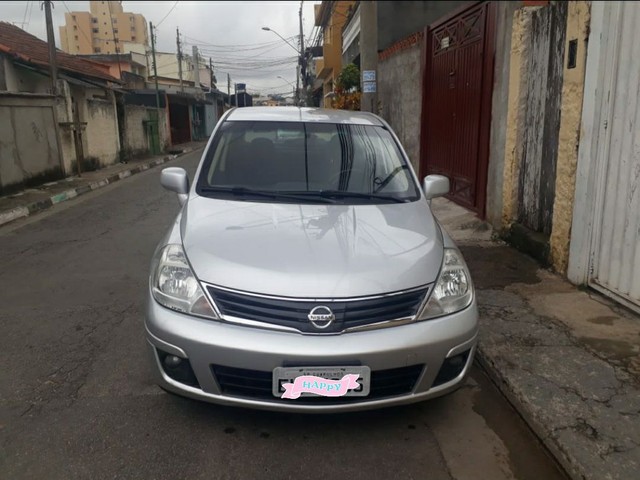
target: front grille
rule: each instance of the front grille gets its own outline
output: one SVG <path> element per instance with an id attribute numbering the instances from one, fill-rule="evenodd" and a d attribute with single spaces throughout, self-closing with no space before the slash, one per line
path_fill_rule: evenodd
<path id="1" fill-rule="evenodd" d="M 294 299 L 268 298 L 220 289 L 209 285 L 207 290 L 224 316 L 229 316 L 293 328 L 306 333 L 338 333 L 346 329 L 383 321 L 415 316 L 428 290 L 427 287 L 403 293 L 393 294 L 381 297 L 346 301 L 333 300 L 299 301 Z M 330 307 L 336 319 L 327 328 L 319 329 L 314 326 L 307 317 L 312 309 L 318 306 Z"/>
<path id="2" fill-rule="evenodd" d="M 406 394 L 412 392 L 423 369 L 424 365 L 415 365 L 411 366 L 392 369 L 372 371 L 370 379 L 370 394 L 365 397 L 337 397 L 307 396 L 298 398 L 294 402 L 309 404 L 317 403 L 322 404 L 328 403 L 335 404 L 361 402 Z M 223 394 L 233 396 L 279 402 L 292 402 L 293 400 L 274 397 L 272 393 L 272 372 L 244 369 L 215 365 L 211 365 L 212 371 Z"/>

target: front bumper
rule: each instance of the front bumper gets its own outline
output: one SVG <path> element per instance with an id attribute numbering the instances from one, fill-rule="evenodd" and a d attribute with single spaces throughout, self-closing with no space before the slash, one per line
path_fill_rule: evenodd
<path id="1" fill-rule="evenodd" d="M 475 352 L 477 340 L 477 308 L 475 302 L 465 310 L 442 318 L 382 329 L 334 335 L 308 335 L 255 328 L 193 317 L 169 310 L 159 305 L 149 293 L 145 325 L 148 340 L 159 383 L 165 389 L 188 397 L 219 404 L 249 407 L 257 409 L 317 413 L 362 410 L 417 402 L 449 393 L 459 387 L 466 377 Z M 231 395 L 223 392 L 212 371 L 212 365 L 267 372 L 284 365 L 298 365 L 317 366 L 340 365 L 368 365 L 373 372 L 417 365 L 425 365 L 410 392 L 378 399 L 350 398 L 348 403 L 339 397 L 327 400 L 321 404 L 307 404 L 294 400 L 276 398 L 268 399 Z M 189 360 L 199 387 L 186 385 L 168 376 L 161 365 L 157 350 Z M 465 364 L 458 376 L 444 383 L 433 386 L 444 360 L 468 351 Z"/>

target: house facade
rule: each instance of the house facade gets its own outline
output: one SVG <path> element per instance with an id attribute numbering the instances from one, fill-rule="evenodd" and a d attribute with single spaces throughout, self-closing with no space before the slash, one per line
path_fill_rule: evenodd
<path id="1" fill-rule="evenodd" d="M 4 193 L 52 179 L 59 178 L 87 168 L 99 168 L 119 161 L 120 143 L 115 93 L 113 87 L 119 85 L 119 80 L 111 76 L 107 66 L 57 52 L 58 80 L 54 90 L 49 71 L 48 44 L 6 22 L 0 22 L 0 116 L 4 119 L 0 133 L 0 185 Z"/>
<path id="2" fill-rule="evenodd" d="M 377 2 L 378 24 L 377 112 L 384 117 L 399 135 L 418 174 L 440 173 L 449 176 L 452 188 L 449 198 L 490 222 L 500 235 L 579 285 L 584 283 L 635 309 L 640 309 L 640 157 L 636 140 L 638 101 L 634 87 L 640 83 L 634 46 L 640 41 L 637 20 L 640 7 L 636 2 L 540 1 L 497 2 L 485 1 L 381 1 Z M 342 32 L 343 61 L 357 62 L 362 47 L 357 3 Z M 323 2 L 324 11 L 342 2 Z"/>

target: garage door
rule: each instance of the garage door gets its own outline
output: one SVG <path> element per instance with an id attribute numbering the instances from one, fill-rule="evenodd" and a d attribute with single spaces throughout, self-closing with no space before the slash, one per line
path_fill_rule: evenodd
<path id="1" fill-rule="evenodd" d="M 603 56 L 605 64 L 600 67 L 601 74 L 597 84 L 600 93 L 601 119 L 598 129 L 598 141 L 595 182 L 596 207 L 593 214 L 593 231 L 589 270 L 589 284 L 616 297 L 633 308 L 640 310 L 640 57 L 636 51 L 640 42 L 640 4 L 633 2 L 610 2 L 607 6 L 606 28 L 610 36 Z"/>

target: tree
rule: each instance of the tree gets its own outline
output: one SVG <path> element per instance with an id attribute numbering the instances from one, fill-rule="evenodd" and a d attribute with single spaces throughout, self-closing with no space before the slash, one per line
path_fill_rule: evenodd
<path id="1" fill-rule="evenodd" d="M 360 72 L 358 68 L 355 64 L 348 64 L 343 69 L 338 76 L 335 83 L 335 96 L 332 102 L 333 108 L 348 110 L 360 110 L 360 101 L 361 97 L 360 88 Z"/>
<path id="2" fill-rule="evenodd" d="M 360 72 L 358 68 L 355 64 L 351 63 L 351 64 L 346 65 L 340 73 L 336 80 L 336 86 L 342 90 L 348 92 L 354 89 L 359 92 L 360 86 Z"/>

